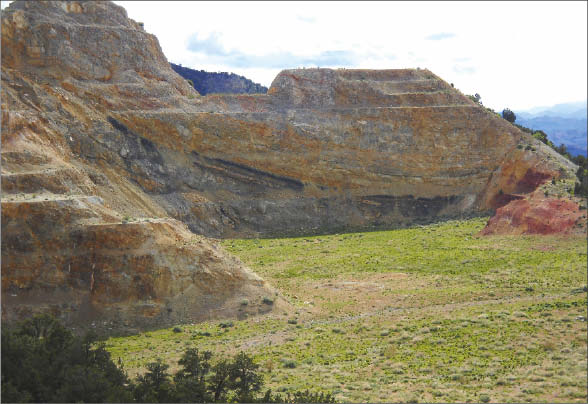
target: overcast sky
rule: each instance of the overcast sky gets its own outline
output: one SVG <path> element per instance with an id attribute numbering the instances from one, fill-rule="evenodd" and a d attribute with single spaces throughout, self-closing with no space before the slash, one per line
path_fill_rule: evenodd
<path id="1" fill-rule="evenodd" d="M 129 17 L 144 23 L 146 31 L 156 35 L 169 61 L 199 70 L 236 72 L 268 87 L 281 69 L 301 67 L 392 68 L 427 68 L 465 93 L 480 93 L 484 104 L 498 110 L 507 107 L 517 110 L 587 99 L 587 2 L 260 2 L 200 2 L 114 1 L 126 8 Z"/>

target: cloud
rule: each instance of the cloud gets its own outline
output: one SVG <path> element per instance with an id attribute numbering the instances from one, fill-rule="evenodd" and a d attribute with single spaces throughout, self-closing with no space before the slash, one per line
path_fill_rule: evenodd
<path id="1" fill-rule="evenodd" d="M 474 74 L 477 70 L 475 67 L 471 66 L 454 66 L 453 69 L 453 71 L 459 74 Z"/>
<path id="2" fill-rule="evenodd" d="M 322 52 L 318 55 L 314 57 L 310 57 L 302 60 L 304 64 L 329 65 L 340 65 L 349 66 L 355 64 L 357 60 L 357 56 L 354 52 L 350 51 L 342 50 L 337 51 L 328 51 Z"/>
<path id="3" fill-rule="evenodd" d="M 193 35 L 189 38 L 187 46 L 188 50 L 205 53 L 209 55 L 218 55 L 225 56 L 229 54 L 224 50 L 224 48 L 219 40 L 220 36 L 218 32 L 214 32 L 206 39 L 198 39 L 198 35 Z"/>
<path id="4" fill-rule="evenodd" d="M 456 34 L 447 32 L 440 32 L 442 33 L 438 33 L 430 35 L 425 38 L 427 40 L 440 40 L 452 38 L 456 36 Z"/>
<path id="5" fill-rule="evenodd" d="M 314 17 L 297 15 L 296 17 L 299 21 L 310 24 L 314 24 L 316 22 L 316 18 Z"/>
<path id="6" fill-rule="evenodd" d="M 203 53 L 213 61 L 230 67 L 247 68 L 271 68 L 280 69 L 297 67 L 302 66 L 353 66 L 358 64 L 362 58 L 356 52 L 347 50 L 336 50 L 324 51 L 314 55 L 297 55 L 290 52 L 274 52 L 262 55 L 257 55 L 247 54 L 237 50 L 226 51 L 220 41 L 220 34 L 214 32 L 206 39 L 201 39 L 195 34 L 190 37 L 187 44 L 187 49 L 192 52 Z"/>
<path id="7" fill-rule="evenodd" d="M 358 59 L 352 51 L 330 51 L 322 52 L 317 55 L 311 56 L 296 55 L 289 52 L 276 52 L 263 55 L 251 55 L 240 52 L 233 52 L 222 59 L 225 64 L 230 66 L 241 67 L 288 68 L 300 66 L 350 66 L 355 65 Z"/>

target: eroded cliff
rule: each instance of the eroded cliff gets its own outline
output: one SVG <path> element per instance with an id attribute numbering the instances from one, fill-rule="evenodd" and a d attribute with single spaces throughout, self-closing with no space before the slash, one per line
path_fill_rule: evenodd
<path id="1" fill-rule="evenodd" d="M 14 2 L 2 13 L 2 264 L 3 314 L 18 317 L 38 307 L 50 308 L 71 319 L 104 318 L 123 324 L 143 325 L 264 311 L 262 296 L 273 293 L 262 281 L 201 236 L 242 237 L 308 233 L 395 226 L 489 211 L 526 196 L 547 180 L 574 178 L 574 165 L 502 119 L 474 103 L 427 70 L 341 70 L 319 69 L 285 70 L 277 76 L 267 95 L 201 96 L 169 67 L 156 39 L 127 17 L 124 9 L 109 2 Z M 246 298 L 253 303 L 239 308 L 237 302 Z"/>
<path id="2" fill-rule="evenodd" d="M 115 91 L 126 91 L 112 83 L 121 83 L 138 92 L 128 98 L 148 102 L 149 97 L 173 99 L 193 90 L 173 72 L 158 69 L 160 64 L 167 64 L 155 39 L 127 18 L 123 9 L 111 3 L 86 2 L 15 3 L 2 13 L 2 319 L 8 321 L 26 317 L 38 311 L 50 312 L 75 326 L 130 330 L 224 317 L 244 316 L 267 312 L 282 304 L 271 287 L 212 241 L 189 231 L 184 224 L 172 218 L 129 177 L 110 161 L 112 156 L 102 150 L 100 133 L 102 124 L 114 131 L 105 114 L 109 99 L 116 99 Z M 143 154 L 151 152 L 148 143 L 138 142 Z M 267 296 L 275 299 L 273 306 L 262 302 Z M 86 154 L 78 154 L 82 144 Z"/>

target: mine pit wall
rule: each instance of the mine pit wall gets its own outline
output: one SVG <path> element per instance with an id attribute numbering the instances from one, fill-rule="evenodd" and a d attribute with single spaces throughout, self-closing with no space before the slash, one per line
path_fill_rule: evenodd
<path id="1" fill-rule="evenodd" d="M 113 127 L 102 133 L 101 145 L 109 147 L 112 155 L 134 180 L 172 216 L 186 223 L 193 232 L 213 237 L 248 237 L 278 235 L 293 235 L 373 228 L 389 228 L 484 213 L 494 208 L 480 198 L 492 175 L 522 140 L 523 134 L 507 122 L 497 118 L 482 108 L 469 105 L 439 107 L 338 107 L 318 109 L 290 109 L 285 112 L 229 113 L 125 113 L 109 118 Z"/>
<path id="2" fill-rule="evenodd" d="M 104 207 L 101 198 L 60 195 L 48 200 L 46 195 L 32 198 L 2 201 L 2 317 L 5 322 L 27 318 L 39 312 L 51 313 L 67 324 L 82 329 L 92 328 L 102 332 L 120 332 L 169 326 L 179 323 L 196 322 L 218 318 L 253 315 L 268 312 L 272 308 L 261 302 L 262 296 L 270 296 L 274 294 L 260 278 L 250 272 L 238 261 L 204 238 L 193 235 L 180 223 L 172 219 L 154 219 L 129 223 L 121 222 Z M 252 303 L 244 310 L 239 303 L 246 298 Z"/>
<path id="3" fill-rule="evenodd" d="M 496 208 L 504 201 L 495 197 L 502 191 L 503 199 L 516 198 L 524 178 L 551 178 L 560 174 L 555 164 L 531 162 L 527 149 L 515 155 L 517 145 L 534 142 L 510 124 L 476 104 L 428 70 L 294 69 L 280 72 L 265 95 L 221 95 L 201 97 L 169 66 L 155 37 L 130 20 L 123 9 L 111 3 L 25 3 L 12 4 L 2 17 L 3 79 L 15 84 L 15 91 L 2 92 L 42 112 L 76 158 L 96 171 L 107 173 L 102 185 L 96 184 L 98 193 L 108 198 L 108 187 L 120 173 L 144 192 L 126 205 L 145 199 L 161 206 L 168 214 L 187 223 L 192 231 L 216 237 L 245 237 L 329 231 L 399 225 L 444 217 L 474 214 Z M 499 169 L 509 156 L 515 156 L 515 167 Z M 13 180 L 25 180 L 24 174 Z M 415 210 L 403 208 L 412 204 Z"/>
<path id="4" fill-rule="evenodd" d="M 155 37 L 127 17 L 124 9 L 109 2 L 14 2 L 2 12 L 2 320 L 24 319 L 37 312 L 50 312 L 76 327 L 100 326 L 124 330 L 171 326 L 178 323 L 258 314 L 288 308 L 272 288 L 214 242 L 192 232 L 217 237 L 250 237 L 320 233 L 394 227 L 478 214 L 513 201 L 518 203 L 496 220 L 495 229 L 510 231 L 513 211 L 538 229 L 545 209 L 555 210 L 561 201 L 538 201 L 528 198 L 541 183 L 556 178 L 574 178 L 576 167 L 558 154 L 470 100 L 426 69 L 376 70 L 317 69 L 287 70 L 279 74 L 266 95 L 218 95 L 202 97 L 170 67 Z M 273 306 L 263 303 L 268 296 L 276 296 Z"/>
<path id="5" fill-rule="evenodd" d="M 294 236 L 368 230 L 398 228 L 416 224 L 423 224 L 451 218 L 461 218 L 477 213 L 459 211 L 459 205 L 464 202 L 464 197 L 435 198 L 393 197 L 386 195 L 368 195 L 363 197 L 347 198 L 342 197 L 322 198 L 296 198 L 273 201 L 255 200 L 195 204 L 189 205 L 190 213 L 183 216 L 181 212 L 177 214 L 193 231 L 221 238 Z M 170 212 L 177 207 L 170 206 Z"/>

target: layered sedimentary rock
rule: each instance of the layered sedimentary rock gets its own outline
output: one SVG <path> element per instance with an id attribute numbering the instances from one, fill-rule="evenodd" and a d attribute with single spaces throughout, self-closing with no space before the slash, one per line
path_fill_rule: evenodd
<path id="1" fill-rule="evenodd" d="M 160 70 L 159 65 L 167 65 L 155 39 L 126 17 L 123 8 L 107 3 L 28 3 L 12 4 L 2 15 L 2 317 L 6 321 L 24 318 L 40 311 L 49 312 L 78 327 L 126 330 L 218 318 L 264 313 L 281 304 L 272 288 L 214 242 L 191 232 L 183 223 L 172 218 L 117 165 L 111 163 L 113 156 L 101 144 L 101 125 L 115 132 L 104 113 L 109 98 L 116 99 L 111 91 L 126 91 L 112 83 L 121 83 L 137 92 L 132 98 L 148 103 L 150 97 L 178 97 L 193 90 L 170 69 Z M 136 146 L 145 154 L 153 151 L 144 140 Z M 270 296 L 276 300 L 272 306 L 262 301 Z"/>
<path id="2" fill-rule="evenodd" d="M 171 215 L 185 222 L 193 231 L 217 237 L 226 237 L 337 231 L 381 226 L 388 227 L 494 209 L 499 206 L 494 198 L 500 193 L 528 191 L 553 177 L 573 177 L 572 164 L 500 118 L 462 96 L 428 71 L 407 70 L 393 71 L 321 70 L 283 71 L 275 80 L 267 96 L 207 97 L 194 105 L 198 112 L 149 110 L 128 110 L 110 115 L 118 130 L 110 141 L 118 145 L 136 142 L 139 137 L 151 141 L 161 153 L 161 171 L 149 173 L 149 183 L 140 184 Z M 146 172 L 150 159 L 134 161 Z M 535 151 L 519 149 L 531 143 Z"/>
<path id="3" fill-rule="evenodd" d="M 36 312 L 51 312 L 68 323 L 86 328 L 92 326 L 104 329 L 132 329 L 167 325 L 183 322 L 265 313 L 274 307 L 263 303 L 263 298 L 274 295 L 272 288 L 233 257 L 227 254 L 214 242 L 190 232 L 184 224 L 168 217 L 127 180 L 117 177 L 115 171 L 96 169 L 76 161 L 59 133 L 52 132 L 35 112 L 3 111 L 2 127 L 2 318 L 8 321 L 27 317 Z M 128 212 L 134 207 L 136 212 L 152 212 L 130 216 Z"/>
<path id="4" fill-rule="evenodd" d="M 552 178 L 573 178 L 574 166 L 550 149 L 456 91 L 428 70 L 341 70 L 319 69 L 285 70 L 278 75 L 266 95 L 200 95 L 170 68 L 155 38 L 126 16 L 124 9 L 109 2 L 14 2 L 2 13 L 2 258 L 3 313 L 17 317 L 28 300 L 33 308 L 51 301 L 74 304 L 61 310 L 67 316 L 81 318 L 89 304 L 95 316 L 129 322 L 143 312 L 141 324 L 203 318 L 238 312 L 236 300 L 246 298 L 255 303 L 271 291 L 262 281 L 197 234 L 216 237 L 246 237 L 389 227 L 489 211 L 528 193 Z M 252 312 L 267 309 L 262 303 L 245 306 Z"/>

